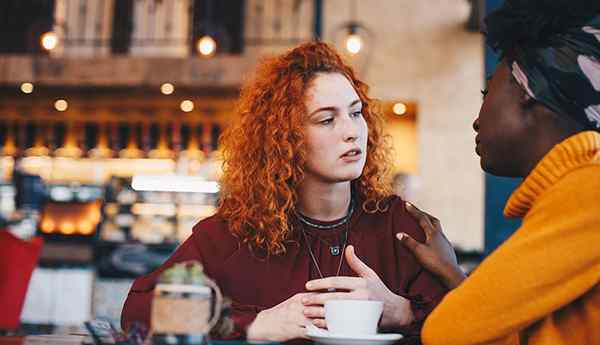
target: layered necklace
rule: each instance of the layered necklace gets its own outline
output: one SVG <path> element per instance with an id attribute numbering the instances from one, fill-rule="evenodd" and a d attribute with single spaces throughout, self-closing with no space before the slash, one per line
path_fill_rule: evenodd
<path id="1" fill-rule="evenodd" d="M 312 250 L 308 237 L 309 235 L 305 228 L 305 225 L 315 228 L 325 230 L 329 230 L 345 224 L 344 235 L 344 240 L 342 243 L 340 249 L 340 244 L 332 244 L 317 236 L 315 236 L 317 239 L 329 246 L 330 253 L 334 256 L 341 256 L 335 276 L 339 276 L 344 257 L 343 254 L 348 243 L 348 236 L 350 229 L 349 225 L 351 216 L 353 215 L 354 209 L 354 201 L 351 197 L 346 216 L 336 223 L 323 225 L 324 224 L 316 224 L 312 222 L 300 213 L 296 212 L 297 217 L 303 225 L 301 229 L 303 237 L 311 259 L 318 273 L 320 278 L 325 278 L 321 270 L 318 262 Z M 333 291 L 336 289 L 331 289 L 329 290 Z"/>

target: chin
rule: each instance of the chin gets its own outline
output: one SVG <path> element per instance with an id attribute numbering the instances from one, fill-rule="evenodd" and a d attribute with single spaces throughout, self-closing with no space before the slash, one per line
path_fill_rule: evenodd
<path id="1" fill-rule="evenodd" d="M 487 162 L 482 158 L 480 162 L 480 167 L 481 165 L 482 170 L 489 174 L 500 177 L 519 178 L 524 175 L 517 171 L 510 166 L 506 164 L 492 164 L 489 162 Z"/>
<path id="2" fill-rule="evenodd" d="M 362 172 L 356 172 L 354 173 L 340 174 L 332 178 L 334 179 L 331 180 L 335 180 L 337 182 L 347 182 L 360 178 L 360 177 L 362 174 Z"/>

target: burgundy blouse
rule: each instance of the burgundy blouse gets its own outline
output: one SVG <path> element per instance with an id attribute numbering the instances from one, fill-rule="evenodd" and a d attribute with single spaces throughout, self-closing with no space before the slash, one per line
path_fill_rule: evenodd
<path id="1" fill-rule="evenodd" d="M 226 222 L 219 216 L 215 215 L 199 222 L 193 229 L 193 233 L 160 268 L 149 274 L 136 279 L 132 286 L 122 312 L 122 326 L 126 331 L 132 322 L 137 321 L 149 325 L 153 289 L 161 272 L 175 263 L 193 259 L 201 261 L 207 275 L 216 280 L 224 295 L 233 300 L 231 316 L 235 324 L 235 333 L 231 338 L 243 338 L 247 327 L 259 311 L 272 307 L 297 293 L 305 292 L 305 282 L 321 277 L 311 259 L 300 231 L 295 236 L 284 255 L 267 257 L 251 250 L 228 231 Z M 417 336 L 426 317 L 441 300 L 447 291 L 440 281 L 422 267 L 409 251 L 394 237 L 397 232 L 405 232 L 419 241 L 424 241 L 425 235 L 415 221 L 407 212 L 403 201 L 398 197 L 391 197 L 390 206 L 386 212 L 366 213 L 358 206 L 347 224 L 331 229 L 319 229 L 304 225 L 314 255 L 324 276 L 334 276 L 338 268 L 340 257 L 331 255 L 330 244 L 343 243 L 344 233 L 348 227 L 348 243 L 355 246 L 356 255 L 377 273 L 390 290 L 409 299 L 416 319 L 411 325 L 384 330 L 390 332 L 400 332 L 408 336 Z M 339 275 L 356 276 L 344 261 Z"/>

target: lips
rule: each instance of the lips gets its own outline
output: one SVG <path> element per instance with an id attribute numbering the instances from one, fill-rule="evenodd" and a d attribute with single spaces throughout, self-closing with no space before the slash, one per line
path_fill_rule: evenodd
<path id="1" fill-rule="evenodd" d="M 480 141 L 479 137 L 477 135 L 475 138 L 476 147 L 475 145 L 475 151 L 477 155 L 480 155 L 479 147 Z"/>
<path id="2" fill-rule="evenodd" d="M 357 157 L 361 155 L 362 151 L 358 148 L 354 148 L 347 151 L 339 157 L 341 158 L 345 158 L 347 157 L 349 158 L 353 157 Z"/>
<path id="3" fill-rule="evenodd" d="M 343 162 L 348 163 L 355 163 L 361 160 L 362 158 L 362 152 L 359 148 L 355 148 L 345 152 L 344 154 L 340 156 L 340 158 Z"/>

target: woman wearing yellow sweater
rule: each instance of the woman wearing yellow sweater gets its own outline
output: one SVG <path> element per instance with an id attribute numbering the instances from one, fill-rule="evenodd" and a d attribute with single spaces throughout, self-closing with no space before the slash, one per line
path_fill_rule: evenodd
<path id="1" fill-rule="evenodd" d="M 506 344 L 600 344 L 600 26 L 600 1 L 528 1 L 507 0 L 502 8 L 486 18 L 488 43 L 502 53 L 502 59 L 490 81 L 479 116 L 474 123 L 476 150 L 484 170 L 494 175 L 526 178 L 511 196 L 504 209 L 505 217 L 523 217 L 523 225 L 466 279 L 456 264 L 454 253 L 442 233 L 439 221 L 414 208 L 410 208 L 427 234 L 427 241 L 420 244 L 402 233 L 397 237 L 431 270 L 438 274 L 452 290 L 429 316 L 422 331 L 422 340 L 425 345 Z"/>

